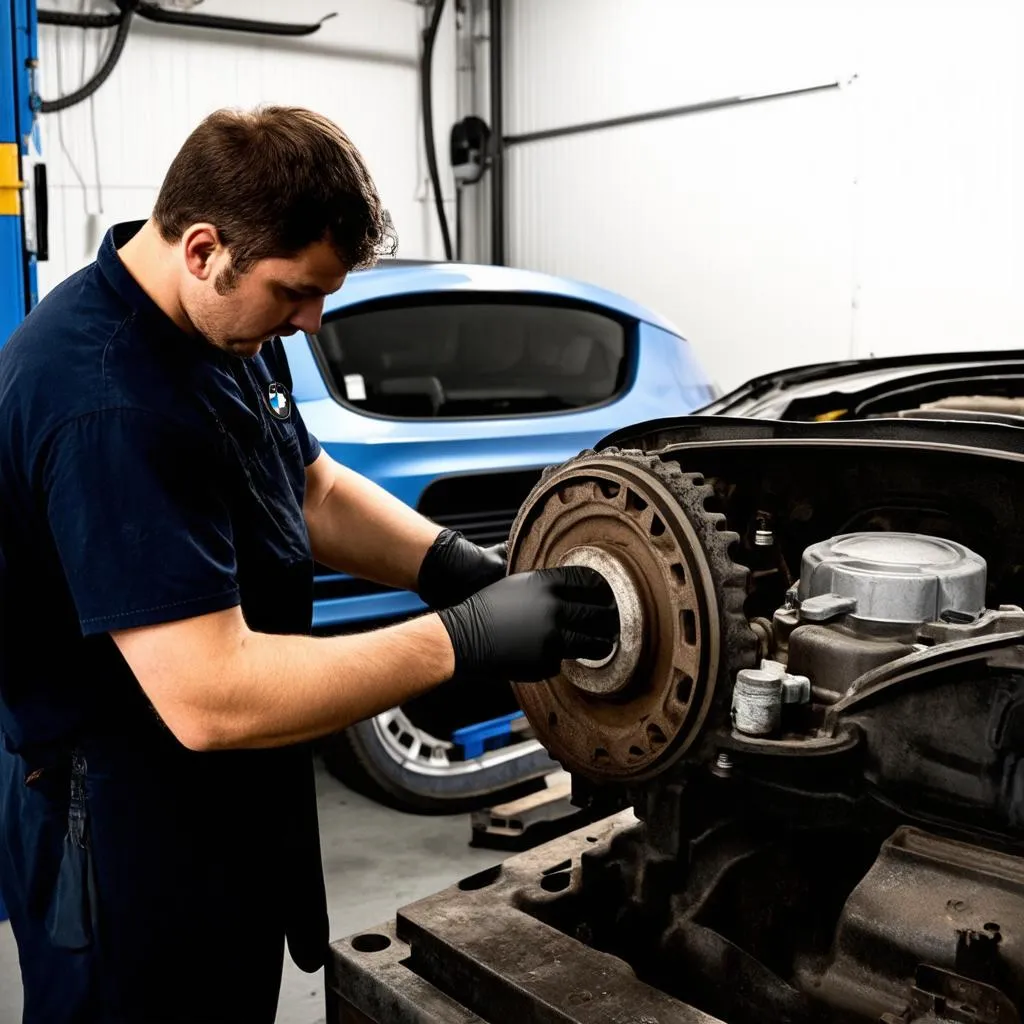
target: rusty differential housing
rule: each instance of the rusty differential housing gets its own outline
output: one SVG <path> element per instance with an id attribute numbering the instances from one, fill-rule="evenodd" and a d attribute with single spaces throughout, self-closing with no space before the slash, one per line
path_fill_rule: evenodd
<path id="1" fill-rule="evenodd" d="M 620 614 L 620 642 L 605 662 L 564 662 L 559 676 L 540 683 L 514 684 L 515 694 L 542 742 L 568 769 L 598 780 L 648 778 L 661 772 L 696 745 L 739 651 L 751 658 L 754 640 L 742 612 L 746 570 L 729 560 L 728 547 L 738 538 L 724 529 L 724 516 L 707 508 L 714 495 L 699 474 L 684 474 L 676 464 L 635 452 L 585 454 L 545 476 L 522 507 L 510 537 L 510 573 L 570 564 L 585 564 L 601 572 L 612 588 Z"/>

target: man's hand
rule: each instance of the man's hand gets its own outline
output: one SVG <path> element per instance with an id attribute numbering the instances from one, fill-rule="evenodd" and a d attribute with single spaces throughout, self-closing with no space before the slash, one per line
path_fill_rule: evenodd
<path id="1" fill-rule="evenodd" d="M 603 659 L 611 652 L 619 631 L 619 619 L 612 592 L 603 577 L 587 567 L 572 566 L 513 575 L 492 584 L 462 603 L 438 612 L 450 636 L 455 655 L 455 678 L 501 678 L 523 683 L 556 676 L 562 660 L 577 658 Z"/>
<path id="2" fill-rule="evenodd" d="M 503 578 L 506 573 L 507 543 L 484 548 L 468 540 L 460 533 L 446 529 L 441 532 L 428 550 L 419 570 L 416 592 L 431 609 L 447 608 L 467 599 L 482 589 Z"/>

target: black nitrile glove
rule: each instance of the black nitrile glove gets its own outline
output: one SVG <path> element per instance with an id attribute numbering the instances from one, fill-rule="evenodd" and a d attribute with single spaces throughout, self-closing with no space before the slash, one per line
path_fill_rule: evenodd
<path id="1" fill-rule="evenodd" d="M 528 683 L 557 675 L 562 660 L 580 658 L 602 659 L 610 654 L 620 626 L 612 592 L 601 575 L 587 567 L 571 566 L 512 575 L 492 584 L 460 604 L 438 612 L 451 638 L 455 654 L 456 678 L 499 678 Z"/>
<path id="2" fill-rule="evenodd" d="M 432 609 L 446 608 L 461 602 L 485 587 L 503 578 L 506 574 L 507 544 L 503 543 L 492 547 L 482 547 L 468 540 L 459 532 L 446 529 L 439 534 L 425 556 L 418 573 L 417 594 Z"/>

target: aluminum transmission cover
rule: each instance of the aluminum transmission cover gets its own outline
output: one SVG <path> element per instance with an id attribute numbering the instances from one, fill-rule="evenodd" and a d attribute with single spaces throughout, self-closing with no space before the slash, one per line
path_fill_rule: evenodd
<path id="1" fill-rule="evenodd" d="M 984 610 L 987 572 L 984 559 L 959 543 L 920 534 L 877 532 L 841 535 L 814 545 L 804 551 L 798 590 L 802 620 L 821 621 L 844 613 L 866 622 L 913 625 L 936 621 L 947 611 L 974 618 Z"/>

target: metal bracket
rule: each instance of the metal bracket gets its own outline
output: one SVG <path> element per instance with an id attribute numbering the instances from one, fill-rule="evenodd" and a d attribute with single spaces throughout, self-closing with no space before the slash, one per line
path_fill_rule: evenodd
<path id="1" fill-rule="evenodd" d="M 908 1010 L 902 1015 L 886 1014 L 881 1018 L 882 1024 L 1021 1024 L 1021 1018 L 1009 998 L 996 989 L 981 982 L 929 965 L 920 965 L 917 972 Z"/>

